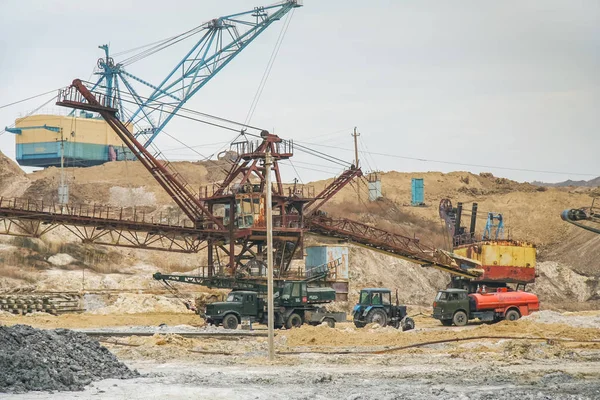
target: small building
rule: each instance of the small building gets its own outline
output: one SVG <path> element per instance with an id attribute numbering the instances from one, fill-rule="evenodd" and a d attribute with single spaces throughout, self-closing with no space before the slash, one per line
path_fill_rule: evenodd
<path id="1" fill-rule="evenodd" d="M 91 113 L 81 111 L 75 115 L 66 116 L 41 114 L 17 119 L 14 128 L 8 128 L 7 131 L 14 133 L 16 140 L 16 160 L 21 166 L 40 167 L 61 166 L 61 143 L 64 144 L 64 166 L 88 166 L 99 165 L 109 161 L 133 159 L 132 154 L 110 126 L 102 119 Z"/>
<path id="2" fill-rule="evenodd" d="M 412 178 L 411 185 L 411 206 L 425 206 L 424 199 L 424 182 L 423 178 Z"/>
<path id="3" fill-rule="evenodd" d="M 381 180 L 378 172 L 373 172 L 367 176 L 369 196 L 369 201 L 375 201 L 383 197 L 382 192 Z"/>

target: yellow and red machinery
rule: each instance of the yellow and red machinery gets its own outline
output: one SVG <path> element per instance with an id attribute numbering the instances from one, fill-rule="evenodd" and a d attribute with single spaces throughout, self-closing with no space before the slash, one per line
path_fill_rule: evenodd
<path id="1" fill-rule="evenodd" d="M 480 262 L 477 268 L 484 272 L 478 277 L 471 279 L 453 279 L 453 286 L 466 289 L 471 293 L 475 291 L 478 286 L 486 286 L 490 288 L 506 287 L 509 283 L 522 287 L 535 281 L 536 273 L 536 246 L 531 242 L 504 239 L 504 224 L 502 214 L 492 213 L 487 213 L 486 227 L 480 241 L 475 236 L 475 231 L 478 203 L 472 204 L 470 226 L 468 230 L 460 225 L 463 214 L 462 203 L 458 203 L 455 209 L 449 199 L 443 199 L 440 203 L 439 214 L 444 221 L 452 239 L 453 254 Z"/>

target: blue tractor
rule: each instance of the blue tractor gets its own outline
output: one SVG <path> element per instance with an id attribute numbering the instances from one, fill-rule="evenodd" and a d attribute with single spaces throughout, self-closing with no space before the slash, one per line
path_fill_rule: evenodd
<path id="1" fill-rule="evenodd" d="M 383 327 L 390 325 L 397 329 L 400 328 L 404 331 L 414 329 L 415 323 L 413 319 L 407 316 L 407 307 L 404 305 L 399 305 L 398 296 L 396 291 L 396 303 L 394 306 L 391 301 L 391 290 L 383 288 L 366 288 L 361 290 L 360 294 L 359 303 L 354 306 L 353 313 L 353 319 L 356 327 L 361 328 L 371 323 L 376 323 Z"/>

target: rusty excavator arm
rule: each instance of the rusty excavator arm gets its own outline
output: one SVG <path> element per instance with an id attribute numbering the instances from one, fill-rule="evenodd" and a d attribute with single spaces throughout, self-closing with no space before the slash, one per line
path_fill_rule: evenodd
<path id="1" fill-rule="evenodd" d="M 332 183 L 326 186 L 322 192 L 304 206 L 304 215 L 307 216 L 314 214 L 328 201 L 344 187 L 348 184 L 355 178 L 363 176 L 362 170 L 358 167 L 352 166 L 351 168 L 343 172 L 341 175 L 334 179 Z"/>
<path id="2" fill-rule="evenodd" d="M 343 218 L 331 218 L 324 216 L 315 216 L 308 219 L 306 224 L 310 232 L 324 236 L 341 238 L 350 241 L 354 244 L 424 266 L 431 267 L 447 272 L 453 275 L 469 278 L 476 278 L 482 273 L 476 261 L 457 256 L 452 253 L 426 246 L 417 239 L 408 237 L 387 231 L 362 223 Z"/>
<path id="3" fill-rule="evenodd" d="M 197 227 L 207 227 L 219 230 L 225 229 L 221 221 L 211 214 L 201 201 L 193 194 L 181 175 L 169 169 L 169 164 L 156 158 L 157 154 L 153 155 L 137 140 L 124 123 L 116 117 L 117 109 L 106 105 L 116 104 L 116 99 L 107 98 L 104 94 L 94 94 L 87 89 L 80 79 L 75 79 L 69 87 L 60 91 L 58 98 L 57 105 L 96 112 L 100 114 L 103 118 L 156 180 L 167 192 L 174 201 Z"/>

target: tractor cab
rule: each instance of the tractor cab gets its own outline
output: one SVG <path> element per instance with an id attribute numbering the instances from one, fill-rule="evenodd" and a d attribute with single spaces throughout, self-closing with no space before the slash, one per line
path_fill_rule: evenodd
<path id="1" fill-rule="evenodd" d="M 406 306 L 398 304 L 398 297 L 396 292 L 396 305 L 392 305 L 391 290 L 383 288 L 367 288 L 361 290 L 358 304 L 356 304 L 353 310 L 354 323 L 356 327 L 363 327 L 369 323 L 376 323 L 383 327 L 390 325 L 396 328 L 402 327 L 402 330 L 414 329 L 414 322 L 411 318 L 407 317 L 407 310 Z"/>
<path id="2" fill-rule="evenodd" d="M 362 289 L 360 294 L 359 303 L 360 306 L 368 306 L 375 305 L 377 306 L 382 305 L 391 305 L 391 292 L 389 289 L 373 288 Z"/>

